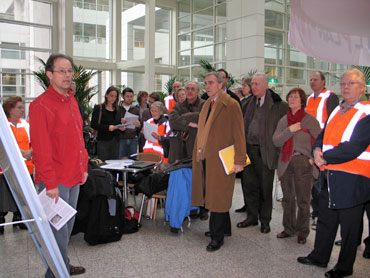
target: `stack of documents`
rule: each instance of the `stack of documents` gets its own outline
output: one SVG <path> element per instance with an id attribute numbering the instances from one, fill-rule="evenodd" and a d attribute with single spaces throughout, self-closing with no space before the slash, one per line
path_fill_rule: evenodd
<path id="1" fill-rule="evenodd" d="M 107 169 L 115 169 L 120 170 L 133 164 L 134 162 L 135 161 L 130 159 L 127 159 L 123 160 L 106 160 L 105 163 L 107 164 L 100 166 L 100 168 Z"/>

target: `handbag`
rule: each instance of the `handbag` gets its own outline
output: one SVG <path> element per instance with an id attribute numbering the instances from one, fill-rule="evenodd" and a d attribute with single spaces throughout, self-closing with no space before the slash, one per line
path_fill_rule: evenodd
<path id="1" fill-rule="evenodd" d="M 90 157 L 98 156 L 97 155 L 97 147 L 98 139 L 97 141 L 98 134 L 98 130 L 94 130 L 91 132 L 89 132 L 89 138 L 86 144 L 88 153 Z M 101 122 L 102 114 L 102 104 L 99 104 L 100 107 L 98 119 L 98 124 L 102 123 Z"/>

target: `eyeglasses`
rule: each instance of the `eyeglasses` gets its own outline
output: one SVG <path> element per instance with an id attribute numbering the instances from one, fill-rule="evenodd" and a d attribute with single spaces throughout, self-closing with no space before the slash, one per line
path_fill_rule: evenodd
<path id="1" fill-rule="evenodd" d="M 354 81 L 351 81 L 347 83 L 342 82 L 344 83 L 340 83 L 340 87 L 343 88 L 347 86 L 348 85 L 350 87 L 352 87 L 356 84 L 361 84 L 361 83 L 357 81 L 358 82 Z"/>
<path id="2" fill-rule="evenodd" d="M 294 94 L 290 95 L 289 94 L 288 99 L 298 99 L 301 97 L 298 95 L 292 95 Z"/>
<path id="3" fill-rule="evenodd" d="M 193 87 L 186 87 L 185 90 L 188 91 L 197 91 L 197 89 Z"/>
<path id="4" fill-rule="evenodd" d="M 59 70 L 54 70 L 53 73 L 56 72 L 62 75 L 72 75 L 74 73 L 73 69 L 68 69 L 67 71 L 63 69 Z"/>

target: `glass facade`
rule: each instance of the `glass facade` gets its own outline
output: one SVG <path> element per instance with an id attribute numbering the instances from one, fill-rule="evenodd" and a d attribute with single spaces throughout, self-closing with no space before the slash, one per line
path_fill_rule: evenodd
<path id="1" fill-rule="evenodd" d="M 217 68 L 227 68 L 227 45 L 234 37 L 228 38 L 227 26 L 234 18 L 236 11 L 227 11 L 227 0 L 201 0 L 157 1 L 154 10 L 147 14 L 146 0 L 78 0 L 59 2 L 52 0 L 7 0 L 0 3 L 0 98 L 3 99 L 11 95 L 19 95 L 31 100 L 44 91 L 32 73 L 43 67 L 38 58 L 45 60 L 53 53 L 61 49 L 73 57 L 77 64 L 81 64 L 88 69 L 96 69 L 102 71 L 89 82 L 89 86 L 98 85 L 99 93 L 93 99 L 93 103 L 102 101 L 106 89 L 111 85 L 123 85 L 131 87 L 136 91 L 144 90 L 148 83 L 153 83 L 150 90 L 163 91 L 168 80 L 175 75 L 184 80 L 201 80 L 203 71 L 199 64 L 201 60 L 206 60 Z M 288 45 L 290 0 L 257 0 L 265 3 L 264 38 L 264 70 L 272 78 L 277 79 L 277 87 L 282 86 L 285 93 L 292 87 L 298 86 L 309 88 L 309 78 L 313 71 L 320 70 L 327 74 L 327 86 L 338 86 L 340 74 L 347 69 L 346 65 L 330 63 L 307 56 Z M 154 14 L 154 31 L 148 36 L 155 41 L 146 45 L 147 36 L 146 19 Z M 145 73 L 148 63 L 154 71 L 154 77 L 150 81 Z M 146 57 L 149 47 L 154 48 L 154 57 Z M 60 5 L 65 5 L 66 14 L 60 14 Z M 53 15 L 58 13 L 58 20 L 53 19 Z M 247 72 L 251 69 L 241 69 L 241 72 Z M 62 26 L 53 26 L 54 21 Z"/>
<path id="2" fill-rule="evenodd" d="M 52 1 L 26 1 L 14 0 L 12 1 L 2 1 L 0 7 L 0 100 L 12 95 L 18 95 L 25 98 L 28 103 L 28 98 L 32 98 L 41 94 L 43 90 L 36 80 L 32 72 L 40 69 L 41 65 L 38 59 L 40 58 L 46 61 L 51 52 L 52 44 Z"/>
<path id="3" fill-rule="evenodd" d="M 214 65 L 223 64 L 226 60 L 226 1 L 216 0 L 206 0 L 202 1 L 192 0 L 184 0 L 179 2 L 178 7 L 178 38 L 178 53 L 177 58 L 178 74 L 179 78 L 196 80 L 200 79 L 202 71 L 199 62 L 204 59 Z"/>

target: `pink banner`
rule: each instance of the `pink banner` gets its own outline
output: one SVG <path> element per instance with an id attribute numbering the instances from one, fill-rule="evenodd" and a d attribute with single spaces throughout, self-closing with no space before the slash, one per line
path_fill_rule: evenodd
<path id="1" fill-rule="evenodd" d="M 308 55 L 324 61 L 332 62 L 341 64 L 370 66 L 370 0 L 300 0 L 291 0 L 291 9 L 290 26 L 288 42 L 294 48 Z"/>

